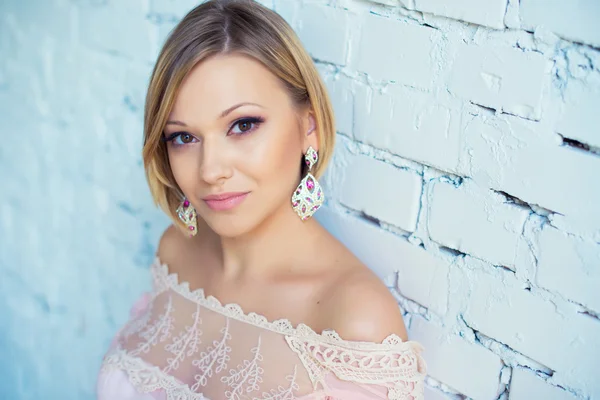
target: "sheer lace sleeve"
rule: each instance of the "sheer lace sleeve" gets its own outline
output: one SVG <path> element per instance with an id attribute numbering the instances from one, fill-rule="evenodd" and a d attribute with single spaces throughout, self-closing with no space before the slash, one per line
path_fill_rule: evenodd
<path id="1" fill-rule="evenodd" d="M 424 348 L 420 343 L 413 341 L 404 342 L 395 334 L 390 335 L 381 343 L 344 341 L 333 331 L 328 335 L 312 338 L 287 337 L 288 344 L 297 353 L 308 372 L 315 389 L 319 383 L 331 399 L 371 400 L 376 399 L 403 400 L 423 400 L 423 386 L 427 368 L 421 353 Z"/>
<path id="2" fill-rule="evenodd" d="M 205 294 L 203 289 L 190 290 L 188 282 L 179 282 L 177 275 L 168 273 L 168 268 L 157 260 L 152 269 L 154 276 L 154 292 L 142 294 L 130 309 L 131 318 L 118 333 L 116 339 L 104 358 L 98 380 L 98 400 L 148 400 L 152 398 L 170 400 L 205 400 L 209 399 L 242 400 L 383 400 L 387 399 L 422 400 L 425 364 L 420 355 L 422 346 L 414 341 L 403 342 L 397 335 L 392 334 L 380 343 L 344 340 L 334 331 L 316 332 L 302 322 L 294 327 L 288 319 L 269 320 L 261 314 L 245 312 L 238 303 L 222 303 L 215 297 Z"/>
<path id="3" fill-rule="evenodd" d="M 152 292 L 143 292 L 135 301 L 133 305 L 129 308 L 129 319 L 134 320 L 138 319 L 144 312 L 147 308 L 152 297 Z M 114 348 L 118 339 L 125 329 L 126 327 L 124 324 L 114 336 L 109 347 L 110 348 Z"/>

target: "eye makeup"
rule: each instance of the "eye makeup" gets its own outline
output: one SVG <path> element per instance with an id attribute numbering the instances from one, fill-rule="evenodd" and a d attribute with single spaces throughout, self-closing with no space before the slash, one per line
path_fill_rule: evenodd
<path id="1" fill-rule="evenodd" d="M 255 131 L 265 120 L 264 118 L 257 116 L 248 116 L 240 118 L 233 122 L 228 131 L 227 136 L 237 136 L 239 137 L 247 135 Z M 194 135 L 184 131 L 179 131 L 167 135 L 166 133 L 161 137 L 161 141 L 168 143 L 174 147 L 179 147 L 195 143 L 199 141 Z M 239 128 L 244 125 L 250 125 L 250 129 L 234 131 L 235 126 Z"/>

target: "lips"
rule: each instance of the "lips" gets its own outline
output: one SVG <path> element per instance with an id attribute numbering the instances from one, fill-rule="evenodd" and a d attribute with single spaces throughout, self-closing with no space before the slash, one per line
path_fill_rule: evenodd
<path id="1" fill-rule="evenodd" d="M 243 202 L 250 192 L 229 192 L 231 193 L 226 193 L 211 195 L 204 197 L 203 199 L 209 208 L 216 211 L 223 211 L 232 209 L 237 206 Z"/>

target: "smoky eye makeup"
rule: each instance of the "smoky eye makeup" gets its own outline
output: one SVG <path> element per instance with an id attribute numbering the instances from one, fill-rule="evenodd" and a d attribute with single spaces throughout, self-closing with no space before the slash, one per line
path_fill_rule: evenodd
<path id="1" fill-rule="evenodd" d="M 187 132 L 182 131 L 178 131 L 170 134 L 163 133 L 161 137 L 161 141 L 166 143 L 170 143 L 171 145 L 176 147 L 197 142 L 199 140 L 191 134 Z"/>
<path id="2" fill-rule="evenodd" d="M 229 128 L 227 132 L 227 136 L 236 136 L 234 137 L 244 136 L 254 132 L 261 124 L 265 122 L 265 118 L 258 116 L 246 116 L 237 119 L 229 125 Z M 165 143 L 168 143 L 175 147 L 182 146 L 189 144 L 195 143 L 199 140 L 195 136 L 185 131 L 176 131 L 178 132 L 168 133 L 164 132 L 160 140 Z"/>
<path id="3" fill-rule="evenodd" d="M 261 124 L 265 122 L 264 118 L 257 116 L 247 116 L 238 119 L 234 121 L 229 130 L 227 136 L 239 136 L 246 135 L 255 131 Z M 237 131 L 233 130 L 237 127 L 240 129 Z"/>

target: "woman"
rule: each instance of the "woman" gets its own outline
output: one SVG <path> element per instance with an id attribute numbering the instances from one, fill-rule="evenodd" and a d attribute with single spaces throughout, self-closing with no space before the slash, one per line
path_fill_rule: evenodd
<path id="1" fill-rule="evenodd" d="M 384 283 L 311 217 L 323 203 L 324 193 L 317 180 L 332 155 L 335 131 L 329 97 L 312 61 L 289 26 L 279 15 L 253 1 L 215 1 L 198 5 L 176 26 L 163 47 L 151 78 L 146 101 L 143 154 L 148 181 L 155 200 L 176 223 L 163 232 L 152 268 L 154 291 L 143 296 L 132 309 L 131 320 L 119 331 L 104 359 L 97 387 L 100 399 L 421 399 L 426 366 L 420 354 L 422 348 L 417 342 L 409 341 L 398 305 Z"/>

